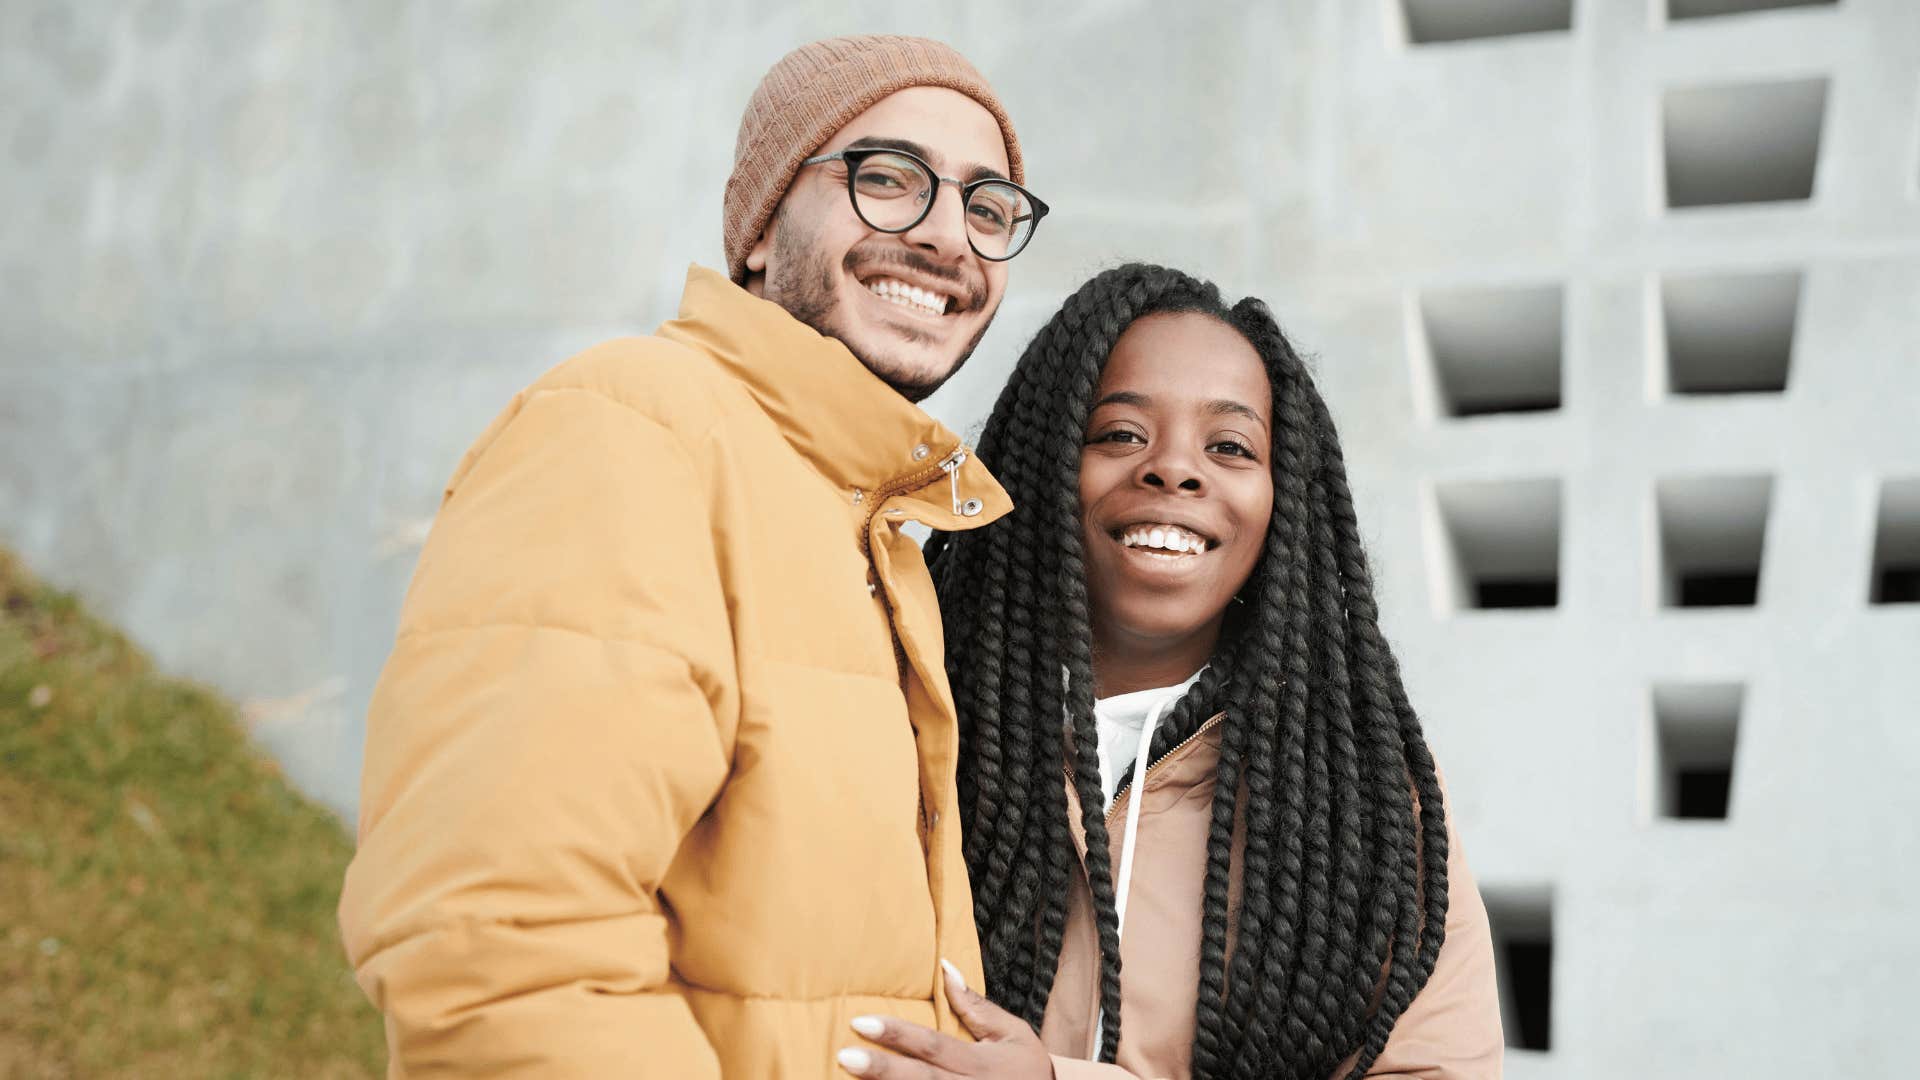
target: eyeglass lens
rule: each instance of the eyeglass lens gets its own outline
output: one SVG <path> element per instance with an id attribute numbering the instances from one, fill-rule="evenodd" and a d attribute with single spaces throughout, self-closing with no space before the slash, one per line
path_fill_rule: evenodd
<path id="1" fill-rule="evenodd" d="M 863 219 L 876 230 L 899 232 L 914 226 L 924 215 L 937 181 L 913 158 L 881 152 L 862 159 L 853 176 L 855 206 Z M 1010 258 L 1024 246 L 1035 227 L 1031 201 L 1016 185 L 994 181 L 976 185 L 966 199 L 965 214 L 970 242 L 981 255 L 996 259 Z"/>

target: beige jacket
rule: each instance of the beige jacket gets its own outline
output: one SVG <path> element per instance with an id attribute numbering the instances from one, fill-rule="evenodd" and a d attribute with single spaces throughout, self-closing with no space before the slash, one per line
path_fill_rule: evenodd
<path id="1" fill-rule="evenodd" d="M 1085 848 L 1077 793 L 1067 785 L 1071 830 L 1082 857 L 1081 873 L 1074 876 L 1060 960 L 1040 1035 L 1055 1058 L 1056 1080 L 1187 1080 L 1195 1030 L 1203 892 L 1222 717 L 1217 716 L 1146 772 L 1122 948 L 1121 1042 L 1115 1065 L 1091 1064 L 1100 997 L 1097 939 L 1084 863 Z M 1487 914 L 1449 819 L 1449 905 L 1445 940 L 1430 980 L 1401 1018 L 1367 1077 L 1431 1080 L 1494 1080 L 1500 1076 L 1503 1042 Z M 1122 824 L 1134 790 L 1121 791 L 1106 814 L 1114 867 L 1121 863 Z"/>
<path id="2" fill-rule="evenodd" d="M 422 556 L 368 718 L 358 852 L 348 872 L 339 917 L 360 984 L 386 1015 L 392 1077 L 846 1079 L 833 1060 L 854 1015 L 885 1012 L 962 1035 L 940 987 L 943 955 L 979 986 L 979 955 L 955 812 L 956 724 L 932 582 L 905 521 L 965 530 L 1005 514 L 1009 498 L 949 432 L 868 372 L 845 348 L 708 270 L 690 273 L 680 314 L 654 335 L 606 343 L 562 364 L 521 393 L 472 447 L 453 478 Z"/>

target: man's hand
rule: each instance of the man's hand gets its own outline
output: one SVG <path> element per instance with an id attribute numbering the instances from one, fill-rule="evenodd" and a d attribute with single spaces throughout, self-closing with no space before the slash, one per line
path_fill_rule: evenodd
<path id="1" fill-rule="evenodd" d="M 957 1015 L 979 1042 L 969 1043 L 894 1017 L 860 1016 L 850 1023 L 858 1034 L 897 1053 L 876 1052 L 850 1047 L 839 1051 L 838 1062 L 851 1074 L 871 1080 L 953 1080 L 988 1077 L 1004 1080 L 1052 1080 L 1052 1060 L 1034 1031 L 1024 1022 L 968 988 L 955 967 L 943 960 L 949 1001 Z"/>

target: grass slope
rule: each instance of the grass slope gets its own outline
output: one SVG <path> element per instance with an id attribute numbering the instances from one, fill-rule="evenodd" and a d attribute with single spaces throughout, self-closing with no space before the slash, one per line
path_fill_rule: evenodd
<path id="1" fill-rule="evenodd" d="M 339 884 L 352 845 L 337 820 L 293 791 L 271 763 L 249 745 L 233 707 L 205 689 L 160 676 L 125 638 L 87 615 L 71 597 L 43 587 L 0 551 L 0 1077 L 356 1077 L 380 1075 L 383 1051 L 380 1021 L 349 978 L 333 919 Z"/>

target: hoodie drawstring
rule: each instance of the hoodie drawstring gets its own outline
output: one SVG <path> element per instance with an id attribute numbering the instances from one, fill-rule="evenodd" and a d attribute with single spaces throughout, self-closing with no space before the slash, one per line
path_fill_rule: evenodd
<path id="1" fill-rule="evenodd" d="M 1158 722 L 1168 706 L 1179 699 L 1176 695 L 1157 702 L 1149 712 L 1143 727 L 1139 751 L 1136 756 L 1131 783 L 1131 796 L 1124 828 L 1120 867 L 1116 876 L 1116 913 L 1119 935 L 1124 936 L 1125 924 L 1141 809 L 1143 802 L 1143 786 L 1146 773 L 1151 761 L 1150 750 Z"/>
<path id="2" fill-rule="evenodd" d="M 1170 704 L 1178 701 L 1182 695 L 1175 693 L 1157 701 L 1147 714 L 1133 768 L 1130 789 L 1131 795 L 1124 828 L 1120 864 L 1115 876 L 1115 904 L 1118 940 L 1124 940 L 1127 912 L 1141 810 L 1144 800 L 1143 787 L 1146 773 L 1150 765 L 1152 742 L 1159 720 Z M 1094 1052 L 1097 1059 L 1104 1031 L 1105 1014 L 1103 1009 L 1094 1028 Z"/>

